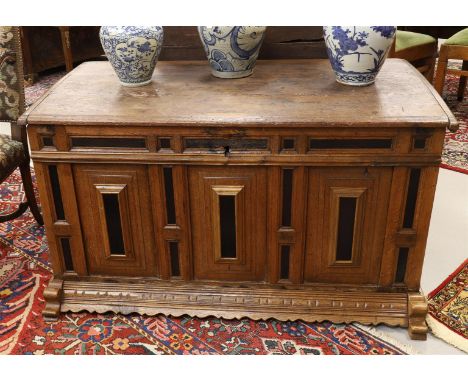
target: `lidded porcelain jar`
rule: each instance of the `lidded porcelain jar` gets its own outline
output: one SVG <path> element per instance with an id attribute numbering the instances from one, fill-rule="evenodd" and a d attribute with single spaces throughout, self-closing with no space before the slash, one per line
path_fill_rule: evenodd
<path id="1" fill-rule="evenodd" d="M 141 86 L 150 83 L 163 43 L 163 28 L 159 26 L 104 26 L 100 30 L 100 37 L 101 43 L 106 54 L 122 85 L 127 86 Z"/>
<path id="2" fill-rule="evenodd" d="M 252 74 L 265 34 L 266 27 L 258 26 L 199 26 L 198 31 L 209 62 L 213 76 L 221 78 L 240 78 L 248 76 Z"/>
<path id="3" fill-rule="evenodd" d="M 336 76 L 337 81 L 346 85 L 361 86 L 369 85 L 375 82 L 376 77 L 380 70 L 387 56 L 393 42 L 396 30 L 396 26 L 323 26 L 324 38 L 326 44 L 328 56 Z"/>

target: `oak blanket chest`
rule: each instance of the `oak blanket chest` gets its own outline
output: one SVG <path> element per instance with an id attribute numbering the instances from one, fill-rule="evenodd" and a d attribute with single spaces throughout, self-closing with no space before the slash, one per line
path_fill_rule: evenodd
<path id="1" fill-rule="evenodd" d="M 295 60 L 259 61 L 252 77 L 227 81 L 212 77 L 206 61 L 158 62 L 152 84 L 136 88 L 121 87 L 108 62 L 83 63 L 60 81 L 21 117 L 20 123 L 27 126 L 43 210 L 54 276 L 44 294 L 47 302 L 43 315 L 52 320 L 62 311 L 141 313 L 267 319 L 377 323 L 408 327 L 412 338 L 425 339 L 427 305 L 419 289 L 422 266 L 445 130 L 458 128 L 454 117 L 427 81 L 404 60 L 388 59 L 374 85 L 361 88 L 338 85 L 327 60 Z"/>

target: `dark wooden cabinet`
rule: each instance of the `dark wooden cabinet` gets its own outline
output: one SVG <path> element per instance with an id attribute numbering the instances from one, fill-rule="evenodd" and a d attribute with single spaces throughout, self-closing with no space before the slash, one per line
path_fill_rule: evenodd
<path id="1" fill-rule="evenodd" d="M 137 88 L 121 88 L 109 63 L 87 63 L 78 67 L 21 117 L 20 123 L 27 124 L 47 231 L 54 276 L 45 293 L 47 303 L 43 316 L 53 320 L 62 310 L 207 316 L 231 318 L 328 320 L 340 322 L 384 323 L 408 327 L 412 338 L 425 339 L 427 304 L 418 289 L 445 130 L 458 128 L 450 111 L 428 83 L 410 64 L 400 60 L 387 60 L 374 86 L 355 88 L 336 83 L 327 60 L 259 61 L 252 77 L 236 80 L 222 80 L 210 76 L 207 62 L 159 62 L 151 85 Z"/>

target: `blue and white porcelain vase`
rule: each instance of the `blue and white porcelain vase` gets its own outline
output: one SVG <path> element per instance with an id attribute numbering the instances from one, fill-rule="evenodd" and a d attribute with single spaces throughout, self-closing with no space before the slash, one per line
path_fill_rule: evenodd
<path id="1" fill-rule="evenodd" d="M 163 42 L 163 28 L 160 26 L 103 26 L 100 30 L 100 39 L 104 50 L 122 85 L 127 86 L 141 86 L 150 83 L 161 49 Z"/>
<path id="2" fill-rule="evenodd" d="M 336 76 L 337 81 L 346 85 L 361 86 L 369 85 L 375 82 L 376 77 L 380 70 L 386 58 L 394 39 L 396 27 L 392 26 L 324 26 L 323 29 L 328 56 Z"/>
<path id="3" fill-rule="evenodd" d="M 199 34 L 212 70 L 213 76 L 221 78 L 240 78 L 248 76 L 252 74 L 264 37 L 266 27 L 258 26 L 200 26 L 198 28 Z"/>

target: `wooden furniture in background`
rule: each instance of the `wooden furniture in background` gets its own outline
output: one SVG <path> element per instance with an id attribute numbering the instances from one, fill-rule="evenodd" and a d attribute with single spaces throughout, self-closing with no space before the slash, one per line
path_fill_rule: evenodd
<path id="1" fill-rule="evenodd" d="M 389 53 L 389 57 L 394 58 L 399 58 L 407 60 L 423 74 L 429 82 L 432 82 L 434 75 L 435 62 L 437 57 L 438 47 L 437 39 L 429 35 L 407 31 L 397 30 L 395 40 Z"/>
<path id="2" fill-rule="evenodd" d="M 234 80 L 212 78 L 207 61 L 158 62 L 152 84 L 137 88 L 122 88 L 108 62 L 83 63 L 58 83 L 20 119 L 28 128 L 45 219 L 54 276 L 44 294 L 47 304 L 43 313 L 47 319 L 55 319 L 61 311 L 141 313 L 267 319 L 377 323 L 408 327 L 413 339 L 425 339 L 427 305 L 419 290 L 426 242 L 445 130 L 458 128 L 454 116 L 428 82 L 406 61 L 388 59 L 374 85 L 358 89 L 338 84 L 327 60 L 259 60 L 252 77 Z"/>
<path id="3" fill-rule="evenodd" d="M 322 27 L 318 26 L 312 27 L 280 27 L 270 26 L 267 30 L 259 55 L 259 59 L 298 58 L 327 58 L 323 35 Z M 160 60 L 205 60 L 206 56 L 198 34 L 197 28 L 193 25 L 188 27 L 164 27 L 164 40 Z"/>
<path id="4" fill-rule="evenodd" d="M 455 75 L 460 77 L 457 97 L 460 102 L 463 98 L 466 87 L 468 72 L 468 28 L 467 28 L 457 33 L 448 39 L 441 45 L 436 75 L 434 82 L 434 85 L 438 93 L 442 95 L 445 79 L 447 73 Z M 451 68 L 447 69 L 448 61 L 450 59 L 459 60 L 463 60 L 462 66 L 461 70 Z"/>
<path id="5" fill-rule="evenodd" d="M 99 26 L 53 27 L 25 26 L 21 28 L 24 63 L 24 75 L 29 79 L 34 80 L 38 73 L 50 69 L 66 66 L 67 71 L 71 70 L 74 63 L 80 62 L 91 59 L 96 59 L 104 54 L 99 39 Z"/>
<path id="6" fill-rule="evenodd" d="M 23 43 L 24 67 L 24 74 L 33 80 L 39 72 L 65 65 L 68 72 L 72 69 L 74 63 L 97 58 L 104 54 L 99 39 L 99 26 L 87 27 L 21 27 Z M 322 34 L 322 27 L 269 27 L 260 54 L 260 59 L 289 58 L 326 58 L 326 52 Z M 164 43 L 159 60 L 202 60 L 206 58 L 197 30 L 195 26 L 182 27 L 166 26 L 164 30 Z"/>

